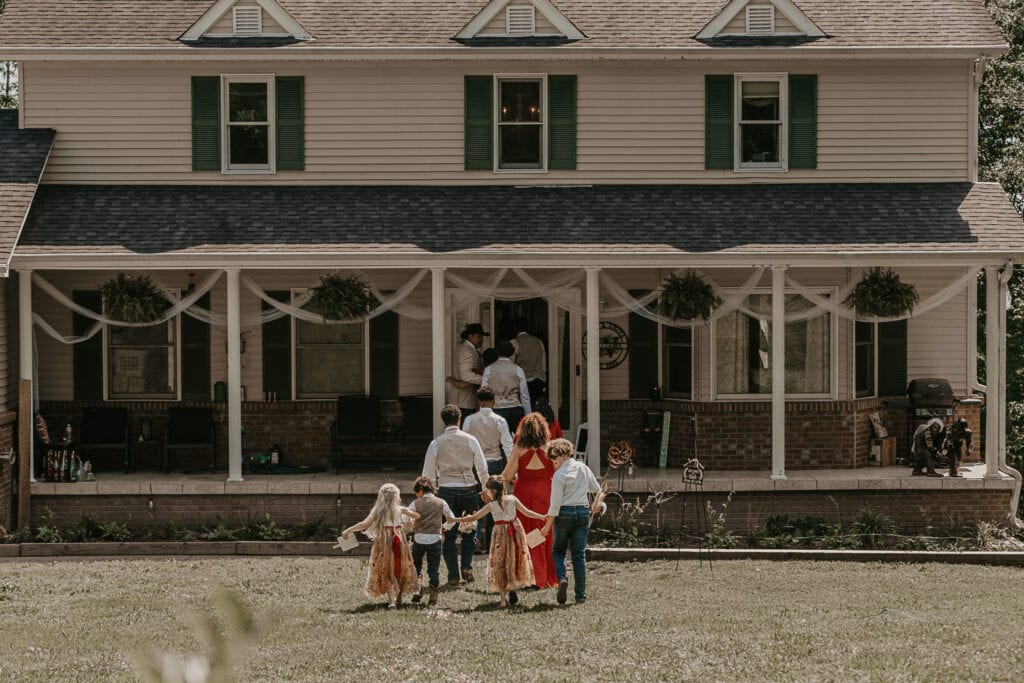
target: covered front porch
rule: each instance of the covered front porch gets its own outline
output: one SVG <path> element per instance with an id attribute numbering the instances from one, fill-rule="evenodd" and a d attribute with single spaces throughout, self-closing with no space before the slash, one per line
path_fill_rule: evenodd
<path id="1" fill-rule="evenodd" d="M 460 329 L 478 321 L 500 341 L 508 315 L 527 313 L 547 346 L 548 394 L 569 439 L 586 432 L 586 462 L 603 473 L 609 444 L 630 439 L 640 467 L 678 468 L 695 456 L 710 472 L 748 471 L 773 482 L 804 481 L 803 474 L 865 468 L 870 464 L 870 412 L 881 412 L 905 453 L 909 420 L 906 407 L 892 402 L 912 377 L 947 377 L 960 400 L 984 391 L 987 408 L 983 477 L 994 482 L 1014 481 L 1005 463 L 1003 372 L 991 372 L 987 387 L 979 385 L 974 364 L 975 275 L 985 272 L 988 368 L 999 370 L 1008 258 L 1015 254 L 1001 228 L 1015 218 L 1005 196 L 984 185 L 928 186 L 814 186 L 729 189 L 680 186 L 651 188 L 414 188 L 381 188 L 370 212 L 361 191 L 313 192 L 326 206 L 302 209 L 321 222 L 284 242 L 277 232 L 280 203 L 301 202 L 311 188 L 280 188 L 274 203 L 253 188 L 217 188 L 218 200 L 196 206 L 179 188 L 42 188 L 15 253 L 23 401 L 53 415 L 53 432 L 95 406 L 125 406 L 132 440 L 174 406 L 210 408 L 217 428 L 217 476 L 225 487 L 246 484 L 245 457 L 279 446 L 286 464 L 332 469 L 336 444 L 330 433 L 340 393 L 376 396 L 380 401 L 371 454 L 350 446 L 346 471 L 370 473 L 383 467 L 372 455 L 404 450 L 413 461 L 437 431 Z M 120 271 L 147 273 L 168 293 L 175 313 L 161 322 L 166 337 L 159 388 L 121 378 L 115 322 L 75 298 Z M 844 303 L 844 293 L 871 266 L 891 266 L 918 288 L 922 300 L 905 325 L 895 376 L 888 368 L 879 320 L 856 320 Z M 303 294 L 324 273 L 356 274 L 369 284 L 379 305 L 362 319 L 324 326 L 302 311 Z M 671 274 L 699 272 L 723 300 L 709 322 L 668 320 L 654 307 L 658 290 Z M 602 229 L 563 238 L 544 221 L 532 221 L 527 235 L 509 216 L 524 197 L 537 202 L 563 227 L 588 214 Z M 437 216 L 457 216 L 483 205 L 498 234 L 518 235 L 515 242 L 444 232 Z M 250 216 L 253 229 L 231 233 L 235 220 L 198 220 L 190 231 L 160 232 L 151 227 L 181 220 L 176 211 L 223 213 L 230 205 Z M 154 211 L 138 212 L 138 224 L 114 231 L 110 211 L 134 197 Z M 431 429 L 406 430 L 408 397 L 427 397 Z M 670 416 L 664 443 L 645 440 L 649 412 Z M 960 412 L 976 430 L 974 460 L 982 455 L 978 409 L 963 407 Z M 22 453 L 32 450 L 31 430 L 22 420 Z M 790 216 L 794 200 L 806 209 L 798 229 Z M 739 205 L 722 209 L 705 202 L 728 197 Z M 688 214 L 674 209 L 684 199 L 701 208 Z M 889 206 L 893 223 L 872 219 Z M 423 232 L 402 233 L 401 225 L 420 225 Z M 93 356 L 79 355 L 91 339 Z M 771 234 L 750 225 L 773 225 Z"/>

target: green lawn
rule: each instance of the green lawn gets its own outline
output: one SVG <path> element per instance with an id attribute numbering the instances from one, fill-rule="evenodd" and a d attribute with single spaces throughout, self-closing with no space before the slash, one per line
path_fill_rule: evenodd
<path id="1" fill-rule="evenodd" d="M 652 681 L 657 680 L 1014 680 L 1024 671 L 1024 570 L 972 566 L 730 561 L 700 568 L 697 563 L 592 564 L 590 596 L 585 606 L 557 607 L 553 591 L 525 593 L 522 608 L 500 611 L 479 586 L 441 594 L 440 611 L 407 605 L 395 613 L 362 595 L 365 559 L 271 559 L 172 561 L 0 563 L 0 680 L 132 680 L 132 653 L 151 647 L 191 655 L 202 650 L 188 627 L 195 612 L 214 613 L 213 598 L 226 587 L 236 592 L 255 614 L 261 631 L 239 672 L 238 680 L 334 680 L 503 681 L 518 671 L 524 680 Z"/>

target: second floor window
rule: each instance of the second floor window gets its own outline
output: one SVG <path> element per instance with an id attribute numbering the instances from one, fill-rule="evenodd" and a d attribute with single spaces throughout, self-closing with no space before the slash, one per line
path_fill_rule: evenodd
<path id="1" fill-rule="evenodd" d="M 497 132 L 498 166 L 499 170 L 544 169 L 545 154 L 543 78 L 499 78 L 497 82 L 498 93 Z"/>
<path id="2" fill-rule="evenodd" d="M 275 132 L 273 123 L 274 99 L 273 76 L 225 76 L 223 89 L 225 101 L 224 132 L 225 171 L 274 171 L 274 160 Z"/>
<path id="3" fill-rule="evenodd" d="M 785 76 L 770 75 L 737 75 L 737 111 L 736 136 L 737 168 L 745 170 L 783 170 L 786 166 L 785 154 L 786 134 L 785 126 L 786 108 Z"/>

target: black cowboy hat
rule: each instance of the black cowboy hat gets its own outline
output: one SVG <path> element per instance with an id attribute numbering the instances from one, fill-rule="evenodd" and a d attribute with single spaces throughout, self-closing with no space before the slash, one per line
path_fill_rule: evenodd
<path id="1" fill-rule="evenodd" d="M 481 323 L 471 323 L 467 324 L 466 328 L 462 331 L 460 336 L 464 341 L 469 335 L 478 334 L 485 336 L 490 336 L 489 333 L 485 332 Z"/>

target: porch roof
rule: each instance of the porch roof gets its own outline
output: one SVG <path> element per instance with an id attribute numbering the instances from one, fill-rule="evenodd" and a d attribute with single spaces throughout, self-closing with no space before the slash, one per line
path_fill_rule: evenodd
<path id="1" fill-rule="evenodd" d="M 15 116 L 8 114 L 0 118 L 0 276 L 6 276 L 12 252 L 28 213 L 53 142 L 54 131 L 47 129 L 18 129 Z"/>
<path id="2" fill-rule="evenodd" d="M 491 256 L 528 264 L 543 256 L 576 255 L 600 257 L 635 256 L 641 261 L 654 256 L 765 258 L 771 256 L 860 256 L 894 254 L 974 257 L 1024 254 L 1024 224 L 997 183 L 916 183 L 912 184 L 841 184 L 494 186 L 148 186 L 42 185 L 39 190 L 14 254 L 31 262 L 106 256 L 116 260 L 145 256 L 151 264 L 170 257 L 261 256 L 286 258 L 305 254 L 411 258 L 422 265 Z"/>

